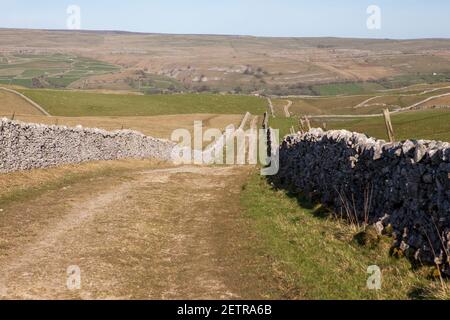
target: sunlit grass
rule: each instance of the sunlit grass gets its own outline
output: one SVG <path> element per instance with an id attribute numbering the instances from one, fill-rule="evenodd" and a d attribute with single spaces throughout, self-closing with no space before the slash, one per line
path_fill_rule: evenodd
<path id="1" fill-rule="evenodd" d="M 311 299 L 447 299 L 449 294 L 443 290 L 439 280 L 430 280 L 428 276 L 430 269 L 425 267 L 415 272 L 406 259 L 397 259 L 389 256 L 390 238 L 384 238 L 374 247 L 360 246 L 353 238 L 355 234 L 349 225 L 325 214 L 322 208 L 304 199 L 290 196 L 283 191 L 276 191 L 267 183 L 266 179 L 255 174 L 250 179 L 243 191 L 241 198 L 242 207 L 251 224 L 258 233 L 263 245 L 271 257 L 280 265 L 284 267 L 285 276 L 290 282 L 301 290 L 306 298 Z M 374 290 L 367 289 L 367 268 L 372 265 L 380 267 L 382 274 L 382 290 Z"/>

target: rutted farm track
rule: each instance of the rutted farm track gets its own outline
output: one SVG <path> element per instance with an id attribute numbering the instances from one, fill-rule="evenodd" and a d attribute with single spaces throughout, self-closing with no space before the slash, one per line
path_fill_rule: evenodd
<path id="1" fill-rule="evenodd" d="M 253 255 L 251 247 L 255 244 L 250 233 L 245 232 L 245 224 L 239 210 L 239 193 L 246 180 L 250 169 L 245 167 L 187 167 L 166 167 L 134 171 L 112 177 L 108 176 L 78 182 L 60 189 L 52 190 L 32 199 L 12 202 L 2 207 L 0 225 L 0 298 L 63 299 L 117 299 L 195 299 L 272 298 L 266 294 L 275 283 L 271 278 L 265 258 Z M 69 291 L 66 286 L 67 276 L 66 270 L 72 264 L 81 268 L 81 290 Z"/>

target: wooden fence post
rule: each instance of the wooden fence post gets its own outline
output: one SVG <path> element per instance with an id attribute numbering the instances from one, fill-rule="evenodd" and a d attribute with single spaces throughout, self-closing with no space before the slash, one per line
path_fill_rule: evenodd
<path id="1" fill-rule="evenodd" d="M 269 126 L 266 130 L 267 136 L 267 157 L 270 158 L 271 158 L 272 154 L 272 132 L 270 127 Z"/>
<path id="2" fill-rule="evenodd" d="M 383 112 L 385 122 L 387 133 L 389 140 L 391 143 L 395 142 L 395 137 L 393 128 L 390 115 L 389 109 L 384 109 Z"/>
<path id="3" fill-rule="evenodd" d="M 264 114 L 263 124 L 262 125 L 264 130 L 268 129 L 268 114 L 266 111 Z"/>

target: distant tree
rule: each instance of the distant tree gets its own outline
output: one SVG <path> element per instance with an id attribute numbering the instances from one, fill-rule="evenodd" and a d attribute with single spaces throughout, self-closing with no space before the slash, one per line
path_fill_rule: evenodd
<path id="1" fill-rule="evenodd" d="M 160 94 L 164 92 L 160 89 L 156 88 L 150 88 L 146 90 L 145 89 L 145 94 L 149 95 Z"/>
<path id="2" fill-rule="evenodd" d="M 234 88 L 234 93 L 239 94 L 243 92 L 243 89 L 239 86 L 238 86 Z"/>
<path id="3" fill-rule="evenodd" d="M 204 85 L 197 87 L 194 89 L 199 93 L 205 92 L 209 92 L 210 90 L 210 88 L 208 86 Z"/>

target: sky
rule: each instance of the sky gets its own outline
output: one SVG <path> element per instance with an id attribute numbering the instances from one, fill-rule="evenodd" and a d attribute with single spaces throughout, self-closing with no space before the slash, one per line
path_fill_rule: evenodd
<path id="1" fill-rule="evenodd" d="M 281 0 L 131 0 L 42 0 L 38 1 L 22 0 L 0 0 L 0 27 L 6 28 L 67 29 L 67 20 L 74 17 L 67 13 L 68 6 L 75 5 L 80 8 L 80 28 L 90 30 L 113 30 L 158 33 L 197 34 L 222 34 L 286 37 L 316 37 L 320 36 L 405 39 L 412 38 L 450 38 L 450 0 Z M 380 15 L 373 11 L 368 14 L 367 9 L 372 5 L 378 6 Z M 371 29 L 367 23 L 369 18 Z"/>

